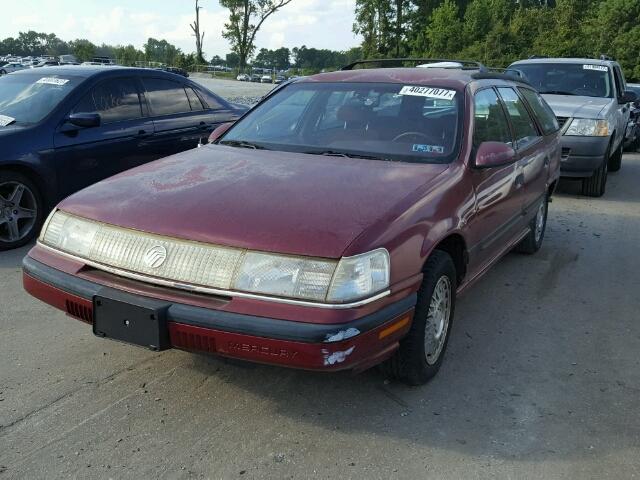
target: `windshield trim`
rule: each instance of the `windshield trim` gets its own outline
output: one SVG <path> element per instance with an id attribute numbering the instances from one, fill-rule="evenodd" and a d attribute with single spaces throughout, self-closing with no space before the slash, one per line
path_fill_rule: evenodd
<path id="1" fill-rule="evenodd" d="M 362 157 L 375 161 L 388 161 L 421 164 L 450 164 L 455 162 L 460 156 L 465 124 L 466 88 L 458 89 L 448 86 L 434 84 L 416 85 L 456 91 L 457 118 L 456 131 L 450 154 L 439 157 L 421 157 L 413 155 L 387 154 L 383 152 L 324 147 L 319 147 L 312 145 L 281 144 L 265 142 L 259 142 L 262 149 L 285 152 L 307 154 L 317 149 L 318 153 L 312 153 L 316 155 L 325 151 L 331 151 L 337 154 L 342 153 L 348 158 Z M 223 146 L 229 146 L 222 143 L 231 132 L 239 125 L 246 121 L 262 105 L 273 98 L 292 88 L 302 88 L 310 86 L 327 85 L 344 86 L 353 85 L 368 85 L 373 87 L 389 85 L 403 86 L 407 83 L 399 82 L 344 81 L 323 82 L 302 80 L 281 85 L 275 88 L 255 105 L 239 119 L 218 139 L 213 143 Z M 243 140 L 248 143 L 257 143 L 250 140 Z M 232 141 L 244 141 L 240 139 L 232 139 Z"/>

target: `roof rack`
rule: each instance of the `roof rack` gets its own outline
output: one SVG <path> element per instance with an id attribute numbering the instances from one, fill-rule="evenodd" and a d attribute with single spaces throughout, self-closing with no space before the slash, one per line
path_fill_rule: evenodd
<path id="1" fill-rule="evenodd" d="M 451 69 L 474 70 L 485 71 L 486 67 L 481 62 L 464 60 L 450 59 L 420 58 L 392 58 L 390 59 L 377 59 L 359 60 L 341 68 L 342 71 L 354 70 L 354 67 L 361 65 L 375 64 L 379 65 L 379 68 L 391 68 L 400 66 L 401 68 L 405 63 L 420 64 L 424 64 L 446 62 L 457 63 L 462 65 L 460 67 L 454 66 L 449 66 L 441 67 L 439 68 Z"/>
<path id="2" fill-rule="evenodd" d="M 524 84 L 531 85 L 529 81 L 520 70 L 513 69 L 489 68 L 472 74 L 471 77 L 475 80 L 492 79 L 497 80 L 517 81 Z"/>
<path id="3" fill-rule="evenodd" d="M 613 57 L 603 54 L 602 53 L 599 57 L 600 60 L 605 61 L 614 61 L 615 59 Z"/>

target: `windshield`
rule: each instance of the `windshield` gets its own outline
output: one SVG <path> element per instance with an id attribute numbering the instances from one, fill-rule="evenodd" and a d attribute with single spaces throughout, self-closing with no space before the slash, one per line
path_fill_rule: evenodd
<path id="1" fill-rule="evenodd" d="M 317 154 L 350 156 L 374 159 L 413 162 L 448 163 L 456 156 L 461 101 L 459 92 L 434 86 L 405 86 L 401 84 L 363 83 L 327 83 L 305 82 L 288 86 L 268 99 L 244 117 L 221 139 L 219 143 L 248 148 L 263 148 L 275 150 Z"/>
<path id="2" fill-rule="evenodd" d="M 33 124 L 43 120 L 84 78 L 62 75 L 46 75 L 46 71 L 37 74 L 13 74 L 0 77 L 0 115 L 6 117 L 4 123 Z M 11 123 L 8 119 L 14 119 Z"/>
<path id="3" fill-rule="evenodd" d="M 581 64 L 547 63 L 514 65 L 509 68 L 520 71 L 533 87 L 543 94 L 559 94 L 611 98 L 613 94 L 612 82 L 608 67 L 603 65 L 589 64 Z"/>

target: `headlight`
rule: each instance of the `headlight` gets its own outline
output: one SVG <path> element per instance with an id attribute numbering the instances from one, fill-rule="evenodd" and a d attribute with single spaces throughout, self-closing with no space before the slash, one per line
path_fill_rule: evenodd
<path id="1" fill-rule="evenodd" d="M 46 220 L 40 239 L 42 244 L 91 262 L 95 266 L 111 267 L 124 276 L 129 272 L 147 275 L 179 288 L 209 288 L 216 293 L 230 290 L 317 302 L 348 303 L 373 296 L 389 288 L 390 262 L 387 250 L 379 249 L 363 254 L 338 260 L 265 253 L 160 236 L 92 221 L 57 210 Z"/>
<path id="2" fill-rule="evenodd" d="M 321 301 L 325 300 L 327 292 L 335 267 L 335 262 L 326 260 L 284 256 L 255 252 L 247 252 L 241 265 L 236 275 L 234 286 L 236 290 L 272 295 Z"/>
<path id="3" fill-rule="evenodd" d="M 41 236 L 41 241 L 46 244 L 54 248 L 72 253 L 79 256 L 84 257 L 89 255 L 94 239 L 98 231 L 99 227 L 98 223 L 91 222 L 56 211 L 47 222 Z"/>
<path id="4" fill-rule="evenodd" d="M 327 298 L 328 302 L 345 302 L 367 297 L 386 289 L 389 285 L 390 271 L 390 264 L 389 255 L 386 249 L 379 249 L 368 253 L 352 257 L 345 257 L 339 261 Z"/>
<path id="5" fill-rule="evenodd" d="M 588 119 L 574 118 L 571 123 L 565 134 L 571 136 L 603 136 L 605 137 L 609 135 L 609 126 L 607 120 Z"/>

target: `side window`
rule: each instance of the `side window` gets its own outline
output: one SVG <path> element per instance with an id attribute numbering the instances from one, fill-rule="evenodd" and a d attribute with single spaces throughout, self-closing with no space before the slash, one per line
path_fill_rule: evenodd
<path id="1" fill-rule="evenodd" d="M 493 141 L 511 144 L 512 140 L 508 122 L 501 104 L 496 93 L 493 89 L 485 89 L 476 93 L 474 101 L 474 144 L 477 148 L 482 142 Z"/>
<path id="2" fill-rule="evenodd" d="M 202 103 L 197 95 L 193 89 L 189 87 L 185 87 L 185 89 L 191 108 L 192 111 L 200 111 L 204 109 Z"/>
<path id="3" fill-rule="evenodd" d="M 191 112 L 191 106 L 183 85 L 174 81 L 156 78 L 143 78 L 143 82 L 147 93 L 147 98 L 149 102 L 154 116 L 158 116 L 182 113 Z"/>
<path id="4" fill-rule="evenodd" d="M 500 87 L 498 90 L 504 102 L 513 127 L 517 148 L 525 148 L 539 137 L 537 129 L 523 102 L 514 90 L 508 87 Z"/>
<path id="5" fill-rule="evenodd" d="M 560 128 L 554 113 L 541 96 L 536 92 L 527 88 L 519 88 L 519 90 L 529 105 L 536 115 L 539 121 L 545 135 L 555 132 Z"/>
<path id="6" fill-rule="evenodd" d="M 615 67 L 614 68 L 614 74 L 617 93 L 617 96 L 620 97 L 624 94 L 626 86 L 624 80 L 624 78 L 619 67 L 617 66 Z"/>
<path id="7" fill-rule="evenodd" d="M 71 113 L 99 113 L 102 124 L 107 124 L 122 121 L 136 119 L 142 117 L 142 112 L 140 100 L 136 83 L 133 79 L 127 78 L 118 78 L 120 79 L 107 80 L 102 82 L 97 85 L 77 104 Z"/>
<path id="8" fill-rule="evenodd" d="M 204 89 L 197 89 L 203 99 L 205 104 L 205 108 L 217 110 L 218 109 L 223 109 L 227 108 L 217 96 L 210 92 Z"/>

